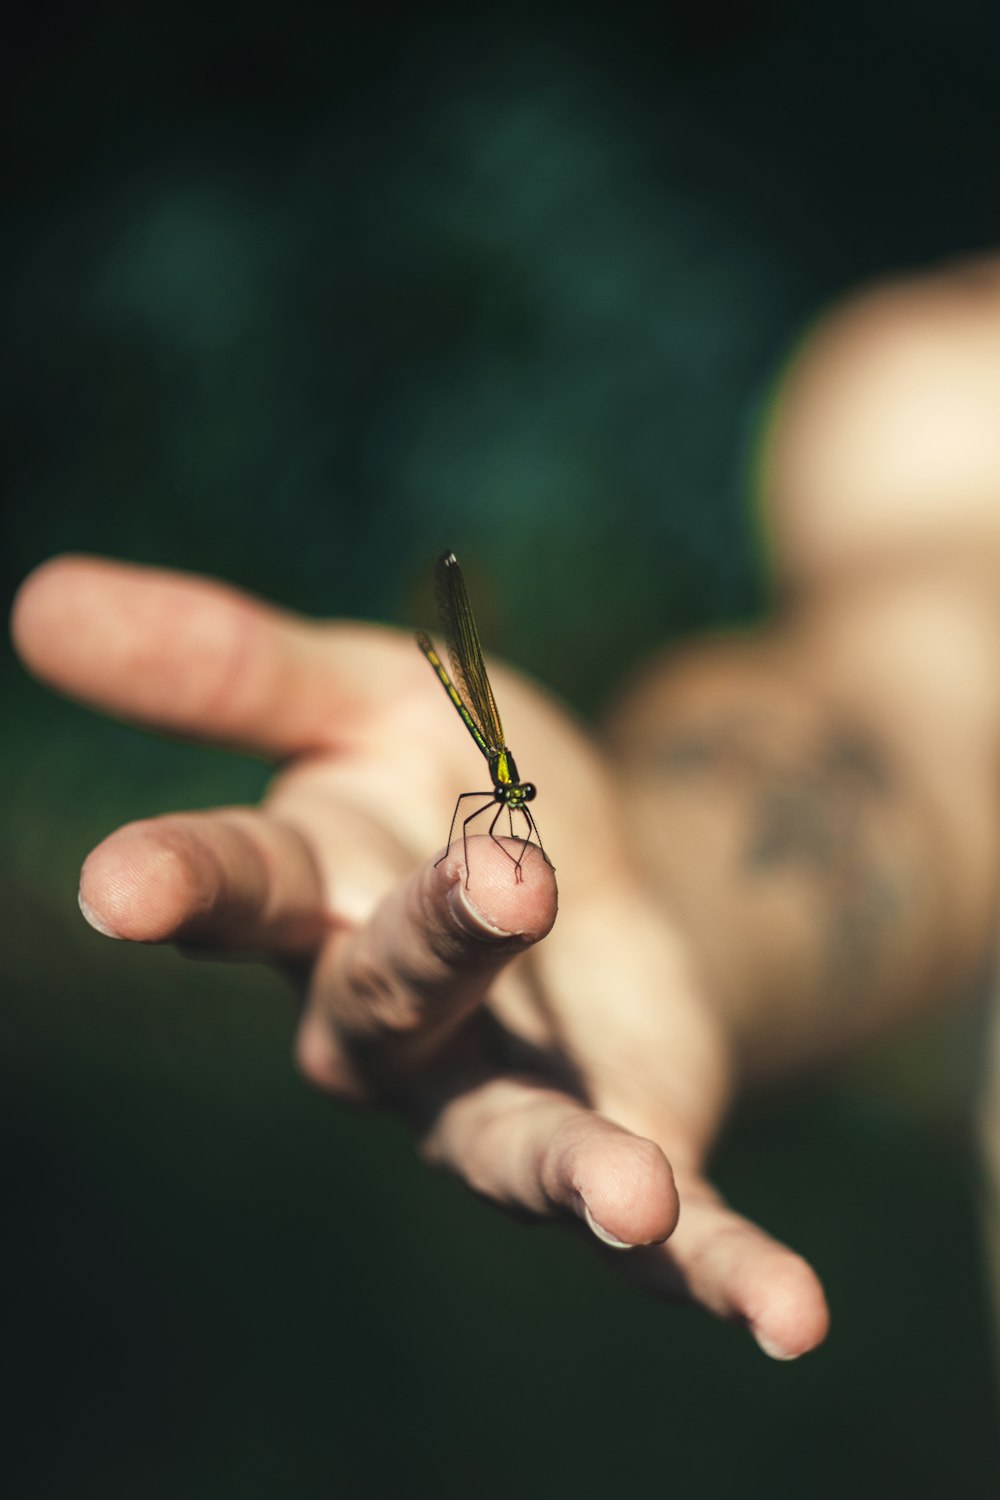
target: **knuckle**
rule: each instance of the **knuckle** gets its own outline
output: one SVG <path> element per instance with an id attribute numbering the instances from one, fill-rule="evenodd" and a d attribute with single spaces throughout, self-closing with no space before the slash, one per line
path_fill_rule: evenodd
<path id="1" fill-rule="evenodd" d="M 354 961 L 344 977 L 345 1020 L 350 1030 L 361 1034 L 386 1033 L 401 1037 L 410 1036 L 420 1028 L 426 1016 L 426 1007 L 418 993 L 382 965 L 362 959 Z"/>

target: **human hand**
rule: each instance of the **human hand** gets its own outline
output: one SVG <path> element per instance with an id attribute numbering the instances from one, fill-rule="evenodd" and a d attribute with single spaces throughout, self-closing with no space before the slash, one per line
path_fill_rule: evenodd
<path id="1" fill-rule="evenodd" d="M 794 1358 L 824 1338 L 827 1316 L 822 1290 L 806 1264 L 723 1204 L 701 1173 L 730 1089 L 726 1042 L 690 971 L 685 944 L 644 893 L 623 846 L 612 782 L 579 729 L 542 694 L 508 671 L 495 670 L 494 684 L 520 768 L 538 784 L 542 834 L 560 871 L 561 911 L 557 926 L 555 874 L 535 848 L 526 850 L 519 883 L 502 848 L 488 838 L 469 838 L 469 884 L 459 840 L 442 864 L 433 863 L 455 800 L 484 772 L 410 637 L 355 623 L 315 624 L 274 610 L 214 582 L 85 558 L 63 558 L 41 567 L 22 587 L 13 616 L 14 639 L 28 667 L 59 691 L 142 726 L 262 755 L 281 766 L 261 806 L 165 816 L 126 825 L 97 846 L 82 868 L 80 905 L 91 924 L 111 937 L 265 956 L 294 977 L 302 997 L 295 1052 L 304 1076 L 336 1097 L 400 1109 L 413 1124 L 425 1159 L 455 1171 L 476 1191 L 517 1215 L 581 1219 L 599 1240 L 614 1247 L 653 1247 L 621 1257 L 648 1285 L 748 1325 L 767 1353 Z"/>

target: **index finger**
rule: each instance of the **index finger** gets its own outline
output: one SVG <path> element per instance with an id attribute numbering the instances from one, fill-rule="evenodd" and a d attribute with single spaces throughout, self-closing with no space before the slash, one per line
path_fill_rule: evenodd
<path id="1" fill-rule="evenodd" d="M 343 1097 L 360 1100 L 394 1087 L 426 1062 L 480 1005 L 504 967 L 548 933 L 555 921 L 557 902 L 554 871 L 534 845 L 522 851 L 521 879 L 513 878 L 513 858 L 506 846 L 518 841 L 477 836 L 468 840 L 468 869 L 458 849 L 439 862 L 425 864 L 388 894 L 363 926 L 334 933 L 315 967 L 297 1045 L 299 1065 L 312 1083 Z"/>
<path id="2" fill-rule="evenodd" d="M 29 670 L 62 693 L 143 727 L 279 759 L 310 750 L 341 748 L 350 741 L 372 700 L 372 682 L 390 694 L 403 660 L 391 635 L 368 627 L 319 625 L 277 609 L 215 580 L 94 558 L 66 556 L 44 563 L 23 582 L 10 621 L 14 644 Z"/>

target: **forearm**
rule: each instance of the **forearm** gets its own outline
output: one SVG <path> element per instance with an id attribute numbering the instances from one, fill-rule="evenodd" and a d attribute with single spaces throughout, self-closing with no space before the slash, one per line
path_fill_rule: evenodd
<path id="1" fill-rule="evenodd" d="M 729 1030 L 737 1068 L 758 1077 L 830 1058 L 922 1009 L 954 1003 L 992 959 L 996 929 L 1000 823 L 1000 465 L 996 339 L 1000 326 L 1000 262 L 995 259 L 864 292 L 827 317 L 797 353 L 777 392 L 761 453 L 759 498 L 783 609 L 767 633 L 687 650 L 652 669 L 621 706 L 612 724 L 636 843 L 660 899 L 685 929 L 702 969 L 705 993 Z"/>
<path id="2" fill-rule="evenodd" d="M 820 599 L 770 633 L 693 646 L 652 668 L 616 710 L 610 733 L 624 776 L 626 811 L 639 855 L 662 902 L 685 933 L 700 967 L 704 990 L 731 1038 L 737 1074 L 754 1079 L 830 1060 L 918 1011 L 955 1002 L 988 960 L 996 901 L 998 852 L 997 695 L 991 688 L 996 651 L 990 604 L 979 604 L 965 581 L 909 579 L 902 569 L 897 577 L 855 584 L 845 597 Z"/>

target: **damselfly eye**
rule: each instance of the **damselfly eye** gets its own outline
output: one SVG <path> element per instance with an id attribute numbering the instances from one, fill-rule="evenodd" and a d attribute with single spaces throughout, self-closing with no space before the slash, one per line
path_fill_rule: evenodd
<path id="1" fill-rule="evenodd" d="M 537 789 L 533 783 L 527 782 L 522 784 L 521 789 L 524 801 L 532 801 L 536 797 Z"/>

